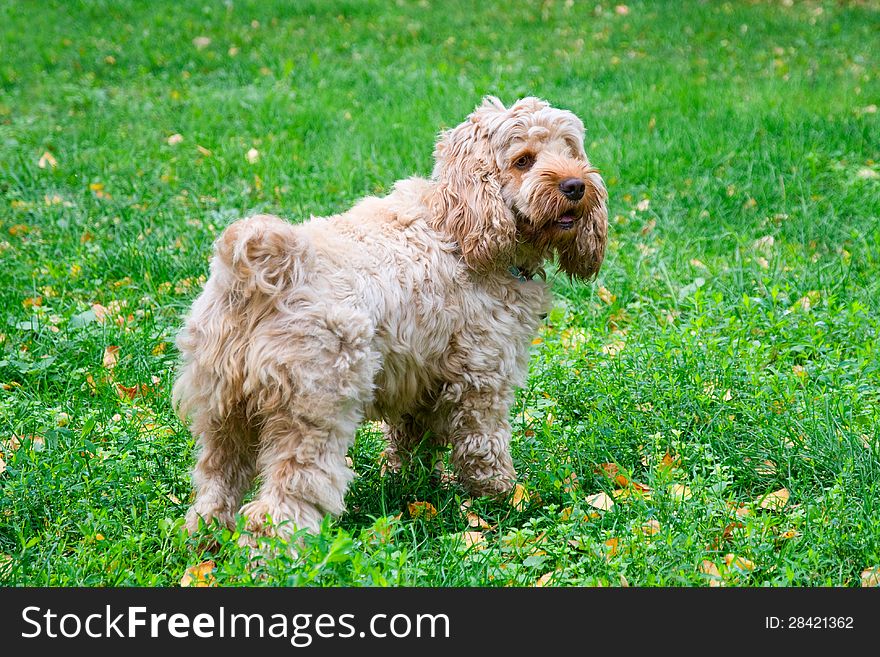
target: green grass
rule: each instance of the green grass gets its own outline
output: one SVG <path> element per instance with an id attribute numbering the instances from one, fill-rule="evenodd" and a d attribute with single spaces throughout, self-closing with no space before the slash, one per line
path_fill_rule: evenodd
<path id="1" fill-rule="evenodd" d="M 177 585 L 187 567 L 212 558 L 220 584 L 415 585 L 530 585 L 549 572 L 559 585 L 709 585 L 702 562 L 712 561 L 728 585 L 859 585 L 861 571 L 880 564 L 880 135 L 877 2 L 630 3 L 628 16 L 597 3 L 279 2 L 94 2 L 0 2 L 0 341 L 0 452 L 0 583 L 11 585 Z M 219 550 L 203 551 L 179 530 L 190 492 L 191 438 L 172 412 L 168 396 L 177 361 L 172 338 L 205 273 L 212 240 L 226 224 L 250 211 L 269 211 L 295 219 L 344 210 L 362 195 L 388 190 L 397 178 L 429 172 L 435 133 L 460 121 L 487 92 L 506 100 L 537 94 L 580 115 L 588 128 L 587 151 L 608 182 L 612 222 L 607 260 L 595 285 L 552 278 L 558 301 L 534 348 L 529 381 L 515 406 L 513 456 L 531 501 L 518 509 L 503 501 L 474 500 L 472 509 L 493 526 L 474 549 L 463 545 L 462 490 L 435 482 L 422 470 L 402 476 L 380 475 L 381 436 L 366 425 L 351 453 L 358 475 L 347 497 L 348 512 L 307 543 L 298 560 L 280 556 L 251 571 L 230 532 L 218 532 Z M 588 496 L 620 488 L 598 466 L 615 462 L 626 477 L 653 489 L 595 512 Z M 791 497 L 781 510 L 761 510 L 758 499 L 784 487 Z M 408 503 L 433 503 L 437 517 L 411 519 Z M 101 362 L 109 345 L 120 347 L 112 378 Z M 145 386 L 134 399 L 119 395 L 117 385 Z M 745 558 L 753 568 L 726 566 L 725 554 Z M 110 309 L 102 323 L 90 309 L 94 303 Z M 677 467 L 661 468 L 665 454 L 678 458 Z M 58 164 L 37 164 L 46 151 Z"/>

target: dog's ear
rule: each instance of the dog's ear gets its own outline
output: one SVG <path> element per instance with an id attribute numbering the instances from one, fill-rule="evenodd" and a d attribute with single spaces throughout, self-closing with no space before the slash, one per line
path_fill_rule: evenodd
<path id="1" fill-rule="evenodd" d="M 458 243 L 467 266 L 477 271 L 488 271 L 497 266 L 509 266 L 516 239 L 516 220 L 502 197 L 500 173 L 490 142 L 489 118 L 506 110 L 497 99 L 489 97 L 463 124 L 441 134 L 434 153 L 436 162 L 433 177 L 437 184 L 432 210 L 437 227 L 452 236 Z"/>
<path id="2" fill-rule="evenodd" d="M 590 213 L 578 222 L 575 236 L 567 244 L 557 249 L 559 267 L 572 277 L 588 280 L 596 275 L 604 259 L 608 230 L 607 191 L 601 176 L 593 171 L 586 176 L 586 194 L 590 195 Z"/>

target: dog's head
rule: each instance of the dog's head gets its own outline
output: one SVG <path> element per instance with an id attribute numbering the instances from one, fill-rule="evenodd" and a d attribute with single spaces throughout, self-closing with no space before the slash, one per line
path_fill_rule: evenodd
<path id="1" fill-rule="evenodd" d="M 527 97 L 506 108 L 497 98 L 489 96 L 462 124 L 443 133 L 435 149 L 436 163 L 433 176 L 439 187 L 435 211 L 438 223 L 458 241 L 466 264 L 476 271 L 488 271 L 521 264 L 516 261 L 524 249 L 533 257 L 548 258 L 557 253 L 559 267 L 570 275 L 586 279 L 596 274 L 604 257 L 607 229 L 606 189 L 598 172 L 591 166 L 583 147 L 584 125 L 572 112 L 553 108 L 539 98 Z"/>

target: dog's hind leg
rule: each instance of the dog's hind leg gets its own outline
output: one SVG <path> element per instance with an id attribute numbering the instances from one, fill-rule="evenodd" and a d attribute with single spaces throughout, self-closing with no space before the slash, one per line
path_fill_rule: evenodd
<path id="1" fill-rule="evenodd" d="M 371 328 L 366 320 L 349 311 L 341 314 L 325 308 L 314 308 L 305 329 L 288 328 L 284 335 L 284 350 L 278 350 L 278 340 L 255 339 L 255 344 L 266 344 L 268 352 L 257 359 L 261 364 L 260 387 L 251 398 L 252 417 L 258 417 L 259 433 L 258 468 L 262 484 L 254 500 L 240 510 L 248 519 L 247 529 L 254 535 L 289 535 L 296 528 L 317 532 L 325 515 L 339 515 L 345 510 L 344 497 L 349 483 L 354 475 L 345 458 L 372 392 L 373 373 L 378 363 L 370 351 Z"/>
<path id="2" fill-rule="evenodd" d="M 229 417 L 222 420 L 196 417 L 193 424 L 197 429 L 199 452 L 192 476 L 195 489 L 195 499 L 186 516 L 186 529 L 191 533 L 198 530 L 200 520 L 206 524 L 215 519 L 229 527 L 234 527 L 234 516 L 240 505 L 243 497 L 253 480 L 256 462 L 256 439 L 253 432 L 243 418 Z"/>

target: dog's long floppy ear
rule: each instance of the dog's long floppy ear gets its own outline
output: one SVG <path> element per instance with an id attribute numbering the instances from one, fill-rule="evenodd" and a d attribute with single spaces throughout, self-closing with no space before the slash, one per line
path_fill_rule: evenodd
<path id="1" fill-rule="evenodd" d="M 608 228 L 607 191 L 601 176 L 593 171 L 586 176 L 586 192 L 590 209 L 588 215 L 579 220 L 574 238 L 557 250 L 559 267 L 572 277 L 588 280 L 596 275 L 604 259 Z"/>
<path id="2" fill-rule="evenodd" d="M 445 231 L 458 242 L 466 265 L 476 271 L 488 271 L 496 267 L 509 266 L 516 240 L 516 220 L 502 197 L 500 173 L 491 145 L 486 117 L 506 111 L 497 98 L 487 97 L 482 106 L 478 107 L 465 122 L 441 135 L 434 152 L 436 162 L 433 175 L 437 188 L 432 207 L 437 228 Z"/>

